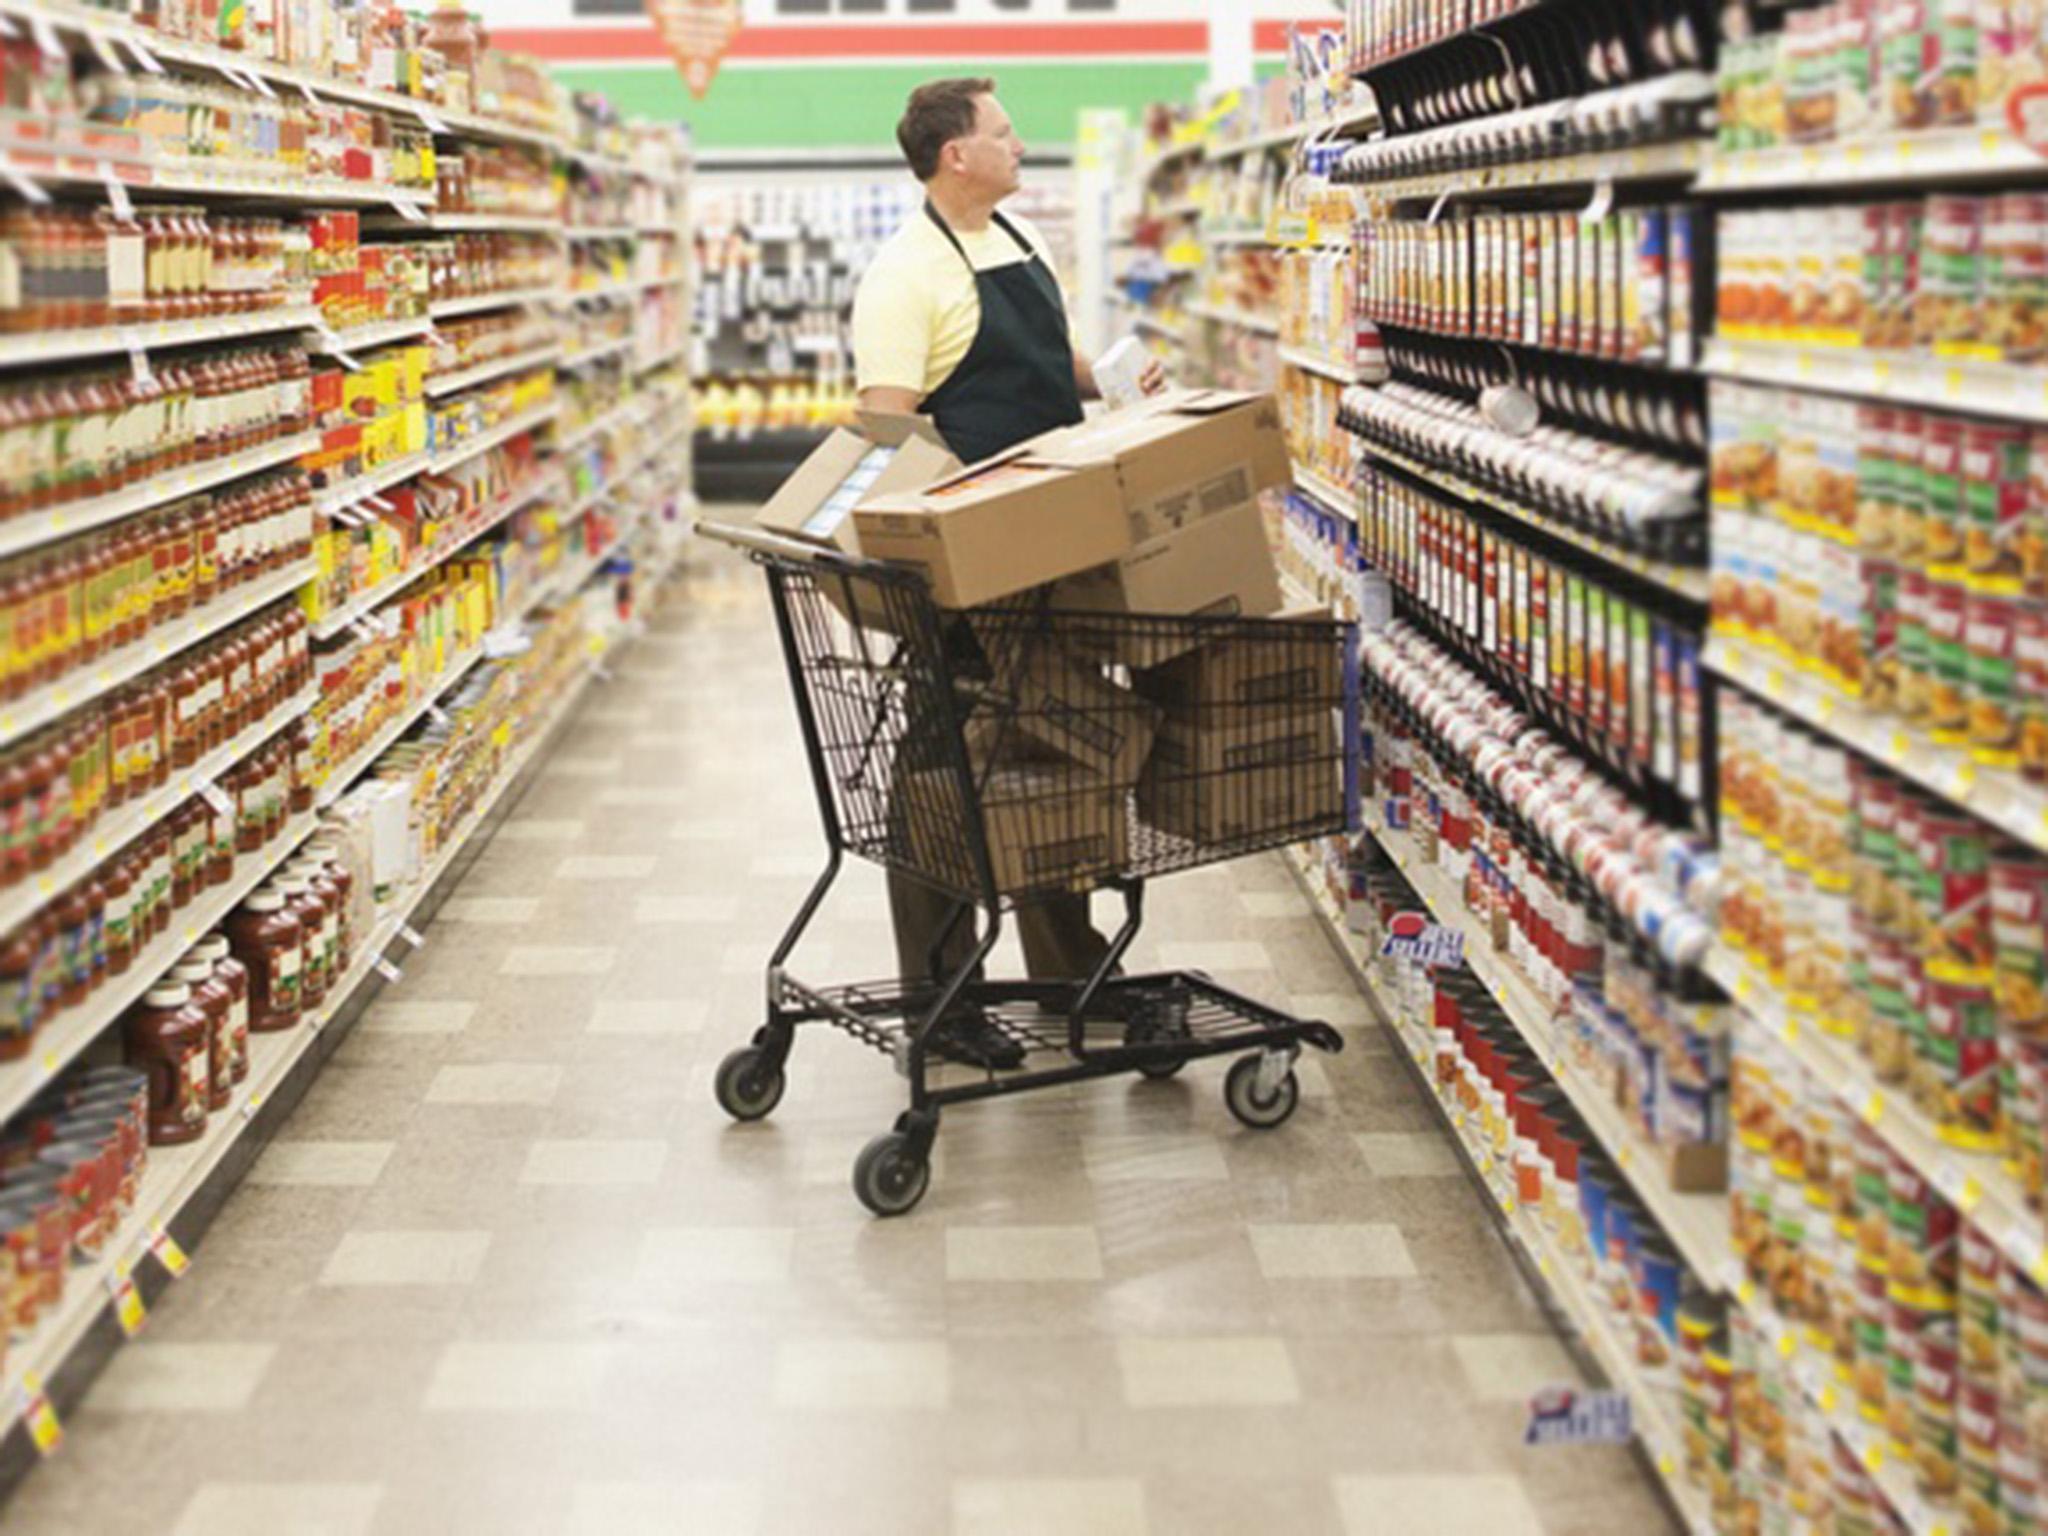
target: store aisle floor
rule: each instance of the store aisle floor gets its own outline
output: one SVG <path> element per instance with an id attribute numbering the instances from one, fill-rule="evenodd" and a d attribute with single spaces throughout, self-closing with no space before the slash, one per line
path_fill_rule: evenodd
<path id="1" fill-rule="evenodd" d="M 878 1223 L 848 1185 L 853 1156 L 900 1108 L 900 1085 L 879 1056 L 827 1031 L 800 1037 L 784 1103 L 769 1123 L 737 1128 L 712 1103 L 710 1071 L 755 1025 L 767 949 L 818 869 L 823 846 L 760 577 L 707 552 L 563 736 L 546 768 L 434 922 L 425 948 L 365 1015 L 205 1238 L 194 1265 L 91 1391 L 60 1450 L 4 1513 L 9 1530 L 196 1536 L 449 1532 L 1019 1536 L 1656 1533 L 1668 1520 L 1634 1461 L 1617 1448 L 1523 1450 L 1524 1395 L 1571 1370 L 1451 1151 L 1276 859 L 1259 859 L 1161 882 L 1140 961 L 1189 966 L 1347 1028 L 1345 1055 L 1305 1065 L 1303 1110 L 1273 1134 L 1241 1130 L 1221 1105 L 1219 1063 L 1161 1085 L 1125 1079 L 965 1108 L 945 1121 L 931 1194 L 911 1218 Z M 862 866 L 842 886 L 793 968 L 827 981 L 886 973 L 892 955 L 880 876 Z"/>

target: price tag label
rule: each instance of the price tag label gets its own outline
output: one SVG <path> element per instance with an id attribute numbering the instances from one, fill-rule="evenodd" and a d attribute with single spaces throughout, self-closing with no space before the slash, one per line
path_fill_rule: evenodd
<path id="1" fill-rule="evenodd" d="M 198 788 L 198 795 L 219 815 L 226 816 L 235 813 L 235 803 L 212 780 L 202 781 Z"/>
<path id="2" fill-rule="evenodd" d="M 54 25 L 48 18 L 38 14 L 28 17 L 31 34 L 38 49 L 46 59 L 56 63 L 67 61 L 68 55 Z"/>
<path id="3" fill-rule="evenodd" d="M 1895 766 L 1903 763 L 1909 755 L 1912 743 L 1909 735 L 1902 730 L 1893 732 L 1887 744 L 1887 755 L 1889 762 Z"/>
<path id="4" fill-rule="evenodd" d="M 63 1438 L 63 1428 L 54 1408 L 48 1400 L 44 1386 L 38 1373 L 31 1371 L 24 1374 L 22 1386 L 23 1402 L 21 1418 L 35 1448 L 41 1456 L 47 1457 L 55 1452 Z"/>
<path id="5" fill-rule="evenodd" d="M 385 958 L 381 956 L 372 961 L 373 970 L 389 984 L 396 984 L 402 981 L 402 970 Z"/>
<path id="6" fill-rule="evenodd" d="M 124 220 L 133 219 L 134 209 L 126 185 L 120 180 L 109 161 L 103 159 L 98 161 L 96 169 L 103 183 L 110 208 L 117 218 Z"/>
<path id="7" fill-rule="evenodd" d="M 424 106 L 414 106 L 415 114 L 423 126 L 431 133 L 445 135 L 451 132 L 450 127 Z"/>
<path id="8" fill-rule="evenodd" d="M 145 1305 L 126 1265 L 117 1265 L 115 1271 L 107 1277 L 106 1284 L 113 1301 L 117 1321 L 125 1337 L 132 1339 L 139 1335 L 147 1321 Z"/>
<path id="9" fill-rule="evenodd" d="M 33 205 L 47 205 L 51 200 L 50 193 L 26 174 L 0 162 L 0 176 L 19 197 Z"/>
<path id="10" fill-rule="evenodd" d="M 1796 1017 L 1787 1015 L 1781 1022 L 1781 1037 L 1788 1043 L 1795 1043 L 1799 1035 L 1799 1022 Z"/>
<path id="11" fill-rule="evenodd" d="M 128 76 L 128 70 L 106 35 L 96 30 L 88 30 L 86 34 L 89 46 L 102 67 L 111 74 L 122 77 Z"/>
<path id="12" fill-rule="evenodd" d="M 1885 1457 L 1882 1446 L 1874 1440 L 1865 1444 L 1862 1450 L 1862 1458 L 1865 1468 L 1873 1474 L 1880 1472 L 1884 1464 Z"/>
<path id="13" fill-rule="evenodd" d="M 182 1277 L 190 1267 L 189 1255 L 161 1223 L 155 1223 L 152 1229 L 154 1234 L 150 1246 L 150 1251 L 172 1277 Z"/>
<path id="14" fill-rule="evenodd" d="M 1869 1125 L 1876 1126 L 1882 1118 L 1885 1107 L 1885 1098 L 1881 1091 L 1873 1089 L 1866 1097 L 1861 1107 L 1862 1117 Z"/>
<path id="15" fill-rule="evenodd" d="M 277 100 L 276 94 L 268 81 L 263 78 L 261 74 L 253 72 L 241 72 L 248 88 L 270 100 Z"/>
<path id="16" fill-rule="evenodd" d="M 252 1121 L 262 1102 L 262 1096 L 260 1092 L 252 1091 L 249 1097 L 244 1103 L 241 1110 L 241 1114 L 245 1121 Z"/>
<path id="17" fill-rule="evenodd" d="M 162 75 L 166 72 L 164 66 L 144 44 L 131 37 L 123 37 L 122 42 L 141 68 L 147 73 L 155 75 Z"/>
<path id="18" fill-rule="evenodd" d="M 424 936 L 419 933 L 408 924 L 401 924 L 397 936 L 415 950 L 423 946 L 425 942 Z"/>
<path id="19" fill-rule="evenodd" d="M 1945 790 L 1953 798 L 1966 798 L 1972 791 L 1977 781 L 1977 764 L 1968 760 L 1952 765 L 1945 777 Z"/>
<path id="20" fill-rule="evenodd" d="M 117 333 L 119 340 L 127 351 L 132 375 L 137 385 L 147 385 L 153 382 L 154 376 L 146 347 L 140 336 L 131 329 L 123 329 Z"/>
<path id="21" fill-rule="evenodd" d="M 390 200 L 390 206 L 404 219 L 412 223 L 423 224 L 428 222 L 428 216 L 415 204 L 409 201 L 394 198 Z"/>

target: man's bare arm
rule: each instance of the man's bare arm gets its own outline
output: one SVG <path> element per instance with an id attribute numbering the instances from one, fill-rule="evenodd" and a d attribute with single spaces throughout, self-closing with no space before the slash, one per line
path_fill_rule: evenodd
<path id="1" fill-rule="evenodd" d="M 860 408 L 873 411 L 906 414 L 915 413 L 919 402 L 919 395 L 912 390 L 891 386 L 871 386 L 860 390 L 858 398 Z"/>
<path id="2" fill-rule="evenodd" d="M 1094 378 L 1091 362 L 1078 351 L 1073 352 L 1073 370 L 1075 382 L 1080 399 L 1084 400 L 1095 400 L 1101 398 L 1100 390 Z"/>

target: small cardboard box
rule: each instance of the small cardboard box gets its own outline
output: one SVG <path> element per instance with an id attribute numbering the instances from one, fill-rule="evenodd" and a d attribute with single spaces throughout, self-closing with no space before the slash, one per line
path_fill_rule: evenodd
<path id="1" fill-rule="evenodd" d="M 1035 458 L 1026 444 L 930 483 L 920 491 L 870 497 L 853 511 L 861 549 L 868 557 L 901 563 L 924 572 L 939 606 L 956 610 L 988 604 L 1120 557 L 1130 545 L 1113 464 L 1089 462 L 1054 463 Z"/>
<path id="2" fill-rule="evenodd" d="M 1000 631 L 982 636 L 996 673 L 988 705 L 968 725 L 968 745 L 980 761 L 999 747 L 1008 757 L 1048 756 L 1085 768 L 1114 786 L 1133 787 L 1148 755 L 1161 714 L 1159 707 L 1104 676 L 1098 666 L 1069 655 L 1049 634 Z"/>
<path id="3" fill-rule="evenodd" d="M 1259 491 L 1291 483 L 1292 473 L 1277 401 L 1270 395 L 1211 389 L 1171 391 L 1033 440 L 1033 453 L 1053 463 L 1114 463 L 1133 544 L 1140 545 L 1254 501 Z"/>
<path id="4" fill-rule="evenodd" d="M 1061 582 L 1051 597 L 1052 608 L 1092 613 L 1264 617 L 1279 612 L 1284 603 L 1260 511 L 1255 504 L 1248 504 L 1136 547 L 1118 561 Z M 1154 668 L 1194 648 L 1203 639 L 1194 629 L 1165 625 L 1119 633 L 1111 625 L 1089 642 L 1089 652 L 1134 668 Z"/>
<path id="5" fill-rule="evenodd" d="M 1128 791 L 1073 767 L 1019 764 L 996 768 L 982 778 L 980 793 L 993 873 L 999 890 L 1006 893 L 1086 887 L 1122 868 L 1129 860 Z M 917 773 L 908 791 L 912 800 L 931 811 L 909 817 L 911 844 L 920 864 L 938 870 L 958 867 L 964 872 L 969 861 L 965 850 L 920 846 L 958 826 L 961 818 L 948 812 L 957 782 L 950 773 Z"/>
<path id="6" fill-rule="evenodd" d="M 1187 720 L 1234 716 L 1247 709 L 1299 709 L 1311 705 L 1334 706 L 1342 701 L 1342 658 L 1339 646 L 1320 629 L 1293 638 L 1265 623 L 1239 631 L 1223 630 L 1198 649 L 1135 677 L 1137 691 Z M 1334 619 L 1328 607 L 1303 607 L 1277 614 L 1274 619 L 1327 627 Z"/>
<path id="7" fill-rule="evenodd" d="M 1333 713 L 1325 708 L 1242 717 L 1225 726 L 1204 726 L 1170 715 L 1162 725 L 1136 793 L 1140 819 L 1158 830 L 1197 842 L 1214 843 L 1279 833 L 1329 822 L 1343 815 L 1342 770 Z"/>

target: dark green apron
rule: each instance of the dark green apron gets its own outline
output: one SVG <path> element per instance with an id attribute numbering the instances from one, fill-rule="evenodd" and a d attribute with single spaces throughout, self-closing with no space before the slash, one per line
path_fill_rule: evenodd
<path id="1" fill-rule="evenodd" d="M 1057 282 L 1033 248 L 998 211 L 991 218 L 1024 251 L 1024 261 L 978 272 L 957 238 L 929 201 L 923 210 L 961 256 L 974 279 L 980 307 L 980 324 L 969 350 L 949 376 L 919 404 L 919 412 L 931 416 L 950 449 L 964 463 L 975 463 L 1052 428 L 1079 423 L 1083 419 L 1065 313 Z"/>

